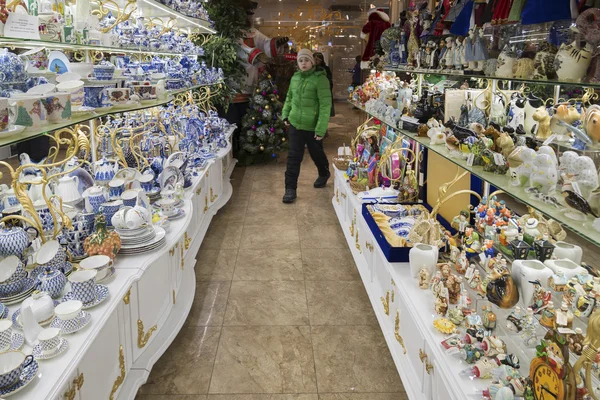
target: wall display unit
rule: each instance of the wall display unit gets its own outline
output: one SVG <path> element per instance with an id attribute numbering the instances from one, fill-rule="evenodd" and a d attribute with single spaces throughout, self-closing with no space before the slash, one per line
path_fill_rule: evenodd
<path id="1" fill-rule="evenodd" d="M 591 33 L 599 9 L 582 10 L 578 18 L 567 21 L 544 20 L 533 26 L 528 2 L 513 24 L 503 20 L 461 28 L 462 11 L 446 22 L 444 1 L 430 16 L 409 11 L 405 25 L 397 23 L 383 34 L 381 64 L 360 87 L 351 88 L 349 101 L 368 115 L 348 147 L 340 148 L 335 163 L 334 207 L 409 399 L 600 399 L 598 304 L 600 296 L 600 273 L 592 255 L 600 246 L 600 205 L 598 201 L 600 156 L 598 119 L 600 108 L 596 87 L 597 43 Z M 465 16 L 476 13 L 479 2 L 467 2 Z"/>
<path id="2" fill-rule="evenodd" d="M 0 146 L 19 145 L 27 140 L 32 153 L 19 153 L 18 162 L 0 161 L 1 179 L 0 198 L 0 397 L 20 399 L 133 399 L 155 363 L 173 341 L 189 313 L 195 292 L 195 257 L 214 214 L 230 199 L 232 188 L 229 179 L 236 162 L 231 153 L 231 136 L 235 127 L 218 116 L 210 101 L 222 89 L 223 71 L 199 61 L 203 45 L 213 31 L 201 3 L 189 1 L 80 1 L 0 2 Z"/>

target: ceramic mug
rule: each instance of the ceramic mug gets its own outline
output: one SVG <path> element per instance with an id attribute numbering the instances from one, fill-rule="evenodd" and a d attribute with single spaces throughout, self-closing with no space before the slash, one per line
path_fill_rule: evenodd
<path id="1" fill-rule="evenodd" d="M 103 107 L 103 92 L 104 86 L 84 86 L 84 106 L 88 107 L 99 108 Z"/>
<path id="2" fill-rule="evenodd" d="M 112 226 L 112 216 L 120 209 L 123 204 L 124 203 L 120 200 L 116 200 L 112 201 L 103 203 L 100 207 L 100 213 L 101 211 L 104 215 L 106 219 L 107 223 L 108 226 Z"/>
<path id="3" fill-rule="evenodd" d="M 48 123 L 46 111 L 41 99 L 38 97 L 21 95 L 13 97 L 9 101 L 12 117 L 9 122 L 14 125 L 19 125 L 27 127 L 40 127 Z"/>
<path id="4" fill-rule="evenodd" d="M 57 123 L 71 118 L 71 97 L 70 93 L 62 92 L 57 92 L 41 99 L 42 104 L 45 109 L 48 121 L 52 123 Z"/>
<path id="5" fill-rule="evenodd" d="M 136 206 L 128 212 L 125 218 L 126 223 L 128 229 L 138 229 L 147 222 L 145 209 L 140 206 Z"/>
<path id="6" fill-rule="evenodd" d="M 130 98 L 130 88 L 104 88 L 105 93 L 108 98 L 112 103 L 117 105 L 127 103 Z"/>
<path id="7" fill-rule="evenodd" d="M 150 84 L 151 85 L 132 85 L 131 88 L 133 89 L 134 93 L 138 95 L 142 100 L 152 100 L 156 99 L 156 86 L 154 86 Z"/>
<path id="8" fill-rule="evenodd" d="M 87 270 L 83 271 L 76 271 L 71 274 L 68 279 L 71 285 L 71 292 L 76 299 L 84 303 L 88 303 L 94 301 L 96 298 L 96 280 L 97 272 L 94 270 Z"/>
<path id="9" fill-rule="evenodd" d="M 0 98 L 0 131 L 4 130 L 8 128 L 9 118 L 9 99 L 7 98 Z"/>
<path id="10" fill-rule="evenodd" d="M 26 65 L 26 72 L 33 72 L 41 70 L 47 70 L 49 62 L 48 56 L 45 48 L 35 48 L 19 55 L 25 61 Z"/>
<path id="11" fill-rule="evenodd" d="M 171 199 L 175 200 L 175 191 L 170 189 L 166 189 L 168 190 L 162 190 L 161 193 L 161 198 L 164 199 Z"/>
<path id="12" fill-rule="evenodd" d="M 154 187 L 154 177 L 150 174 L 144 174 L 140 179 L 139 177 L 139 182 L 142 189 L 146 192 L 151 192 Z"/>
<path id="13" fill-rule="evenodd" d="M 37 337 L 38 341 L 43 353 L 52 353 L 56 350 L 60 343 L 60 328 L 46 328 L 39 333 Z"/>
<path id="14" fill-rule="evenodd" d="M 135 190 L 130 189 L 123 192 L 121 196 L 122 201 L 125 206 L 135 207 L 137 204 L 138 199 L 139 195 L 137 191 Z"/>
<path id="15" fill-rule="evenodd" d="M 122 208 L 116 213 L 112 216 L 111 221 L 112 224 L 115 228 L 120 229 L 127 229 L 128 227 L 126 221 L 126 216 L 132 208 L 132 207 L 125 206 Z"/>
<path id="16" fill-rule="evenodd" d="M 61 303 L 55 307 L 54 311 L 57 318 L 63 321 L 67 321 L 72 320 L 78 317 L 82 309 L 83 305 L 82 301 L 76 300 L 69 300 Z M 71 276 L 75 274 L 81 271 L 76 271 Z"/>
<path id="17" fill-rule="evenodd" d="M 167 216 L 172 216 L 175 212 L 175 200 L 173 199 L 161 199 L 159 203 L 162 213 Z"/>
<path id="18" fill-rule="evenodd" d="M 57 85 L 57 89 L 62 92 L 71 93 L 71 106 L 76 108 L 83 106 L 84 102 L 84 82 L 77 80 L 73 81 L 68 81 L 62 82 Z"/>
<path id="19" fill-rule="evenodd" d="M 10 349 L 12 342 L 12 324 L 11 320 L 6 319 L 2 319 L 0 322 L 0 352 L 6 351 Z"/>
<path id="20" fill-rule="evenodd" d="M 42 84 L 34 86 L 27 91 L 25 95 L 38 96 L 47 96 L 55 92 L 56 92 L 56 85 L 49 83 L 45 83 L 47 84 Z"/>

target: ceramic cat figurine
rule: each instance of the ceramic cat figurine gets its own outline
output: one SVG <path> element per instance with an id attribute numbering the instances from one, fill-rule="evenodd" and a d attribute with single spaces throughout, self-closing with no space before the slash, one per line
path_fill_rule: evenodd
<path id="1" fill-rule="evenodd" d="M 575 41 L 570 44 L 562 44 L 559 49 L 555 57 L 554 66 L 558 79 L 571 82 L 580 82 L 585 75 L 592 59 L 592 53 L 590 45 L 588 43 L 583 49 L 578 47 Z"/>
<path id="2" fill-rule="evenodd" d="M 556 46 L 545 42 L 541 46 L 534 59 L 534 68 L 533 79 L 540 80 L 555 79 L 556 73 L 554 66 L 554 61 L 556 56 L 557 50 Z"/>

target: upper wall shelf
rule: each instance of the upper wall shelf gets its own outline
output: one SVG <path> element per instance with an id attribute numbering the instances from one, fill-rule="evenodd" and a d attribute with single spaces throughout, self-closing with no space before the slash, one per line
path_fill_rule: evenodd
<path id="1" fill-rule="evenodd" d="M 514 78 L 506 78 L 491 76 L 487 76 L 479 74 L 465 74 L 458 71 L 440 70 L 433 70 L 409 68 L 401 68 L 385 67 L 384 71 L 425 75 L 434 75 L 450 77 L 456 79 L 468 79 L 472 78 L 477 79 L 489 79 L 519 83 L 526 83 L 547 85 L 576 86 L 581 87 L 600 88 L 600 82 L 596 83 L 582 82 L 572 82 L 553 80 L 526 79 Z"/>
<path id="2" fill-rule="evenodd" d="M 198 28 L 201 33 L 209 33 L 213 34 L 217 32 L 213 29 L 212 29 L 208 20 L 191 17 L 178 12 L 156 0 L 139 0 L 137 3 L 138 11 L 139 9 L 144 17 L 172 17 L 176 18 L 178 28 L 188 28 L 192 30 Z"/>
<path id="3" fill-rule="evenodd" d="M 596 231 L 592 226 L 594 218 L 590 216 L 584 221 L 578 221 L 568 218 L 564 213 L 565 207 L 559 208 L 542 202 L 531 197 L 529 193 L 525 192 L 525 188 L 512 185 L 509 175 L 500 175 L 483 171 L 483 167 L 479 166 L 468 166 L 466 160 L 452 157 L 444 144 L 436 145 L 431 145 L 429 137 L 418 137 L 416 133 L 410 132 L 395 128 L 393 124 L 389 123 L 375 115 L 370 114 L 360 105 L 350 102 L 351 104 L 379 120 L 383 123 L 392 127 L 397 132 L 417 142 L 423 146 L 445 158 L 461 168 L 489 183 L 493 186 L 503 191 L 520 202 L 527 205 L 553 219 L 560 223 L 580 236 L 597 245 L 600 245 L 600 232 Z"/>

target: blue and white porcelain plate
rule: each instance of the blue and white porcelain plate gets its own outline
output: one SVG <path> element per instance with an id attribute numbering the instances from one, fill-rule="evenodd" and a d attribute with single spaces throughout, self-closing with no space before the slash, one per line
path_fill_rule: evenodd
<path id="1" fill-rule="evenodd" d="M 68 349 L 69 345 L 68 341 L 64 338 L 60 338 L 59 344 L 53 352 L 49 353 L 44 353 L 40 345 L 39 344 L 34 347 L 32 351 L 33 357 L 37 360 L 45 360 L 53 358 L 63 353 Z"/>
<path id="2" fill-rule="evenodd" d="M 61 334 L 71 334 L 76 332 L 82 329 L 89 324 L 91 318 L 91 314 L 87 312 L 82 310 L 79 316 L 72 320 L 64 321 L 58 318 L 54 319 L 49 327 L 61 329 Z"/>
<path id="3" fill-rule="evenodd" d="M 108 287 L 103 285 L 96 285 L 96 296 L 95 300 L 87 303 L 83 303 L 83 309 L 88 309 L 93 307 L 101 303 L 108 298 L 109 292 Z M 62 299 L 63 302 L 70 300 L 79 300 L 73 296 L 73 292 L 68 292 Z"/>
<path id="4" fill-rule="evenodd" d="M 24 300 L 32 293 L 35 287 L 37 281 L 35 279 L 29 278 L 25 278 L 25 283 L 22 290 L 18 293 L 13 294 L 13 295 L 2 298 L 0 298 L 0 302 L 1 302 L 5 305 L 10 305 L 22 302 Z"/>
<path id="5" fill-rule="evenodd" d="M 26 386 L 36 377 L 39 367 L 38 363 L 34 359 L 28 366 L 23 369 L 20 376 L 18 381 L 14 384 L 8 387 L 0 388 L 0 396 L 7 397 L 16 393 L 22 389 Z"/>

